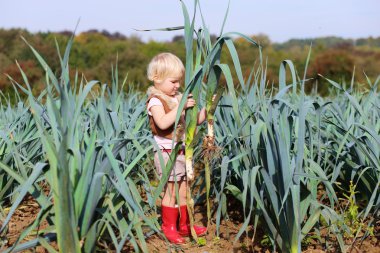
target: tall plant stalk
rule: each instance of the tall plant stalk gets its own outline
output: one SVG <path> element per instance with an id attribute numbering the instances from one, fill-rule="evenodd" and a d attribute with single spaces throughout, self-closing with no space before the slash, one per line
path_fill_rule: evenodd
<path id="1" fill-rule="evenodd" d="M 200 104 L 200 96 L 203 85 L 203 80 L 207 78 L 206 104 L 208 133 L 202 146 L 207 148 L 203 153 L 205 156 L 205 168 L 207 207 L 208 225 L 209 225 L 211 214 L 209 202 L 210 180 L 210 162 L 208 158 L 214 157 L 216 147 L 214 141 L 214 132 L 213 128 L 214 122 L 214 115 L 216 107 L 224 90 L 223 86 L 218 85 L 222 73 L 227 81 L 227 86 L 229 94 L 236 99 L 235 88 L 229 66 L 225 64 L 220 64 L 220 58 L 222 50 L 224 44 L 226 44 L 233 60 L 235 69 L 238 75 L 240 84 L 244 83 L 240 65 L 236 50 L 230 37 L 234 33 L 223 33 L 223 28 L 228 12 L 228 8 L 219 38 L 213 45 L 209 33 L 203 18 L 199 1 L 194 0 L 194 15 L 191 22 L 187 10 L 187 8 L 181 0 L 184 17 L 185 44 L 186 48 L 185 92 L 179 106 L 179 113 L 183 107 L 188 94 L 191 93 L 197 104 Z M 186 110 L 186 127 L 185 152 L 187 179 L 188 190 L 187 195 L 187 203 L 192 233 L 192 236 L 197 239 L 193 226 L 193 222 L 194 201 L 191 196 L 191 190 L 193 183 L 194 176 L 193 163 L 194 147 L 197 139 L 195 138 L 198 113 L 198 109 L 194 107 Z M 203 27 L 194 32 L 194 27 L 196 12 L 199 7 L 203 23 Z M 236 33 L 244 38 L 252 44 L 257 45 L 257 43 L 250 38 L 242 34 Z M 234 102 L 233 107 L 234 113 L 238 115 L 238 105 Z M 196 50 L 193 49 L 194 35 L 196 36 Z M 178 112 L 176 120 L 176 126 L 180 116 Z M 238 116 L 237 118 L 238 125 L 240 124 Z"/>

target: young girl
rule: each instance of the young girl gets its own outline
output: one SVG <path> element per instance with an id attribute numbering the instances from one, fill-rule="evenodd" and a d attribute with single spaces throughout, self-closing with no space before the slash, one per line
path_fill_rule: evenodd
<path id="1" fill-rule="evenodd" d="M 174 132 L 174 125 L 179 105 L 182 95 L 178 92 L 185 70 L 182 62 L 178 57 L 170 53 L 161 53 L 154 57 L 148 65 L 147 74 L 149 80 L 153 82 L 153 86 L 149 87 L 147 92 L 148 94 L 147 107 L 150 125 L 154 139 L 157 143 L 160 150 L 156 150 L 154 158 L 154 163 L 160 178 L 165 168 L 161 168 L 159 158 L 158 152 L 161 152 L 166 164 L 170 156 L 171 151 L 178 141 L 184 141 L 185 125 L 184 113 L 186 109 L 195 106 L 195 100 L 189 95 L 176 130 Z M 178 244 L 185 243 L 185 239 L 181 236 L 190 236 L 190 228 L 186 202 L 186 191 L 187 187 L 184 150 L 184 146 L 180 149 L 167 183 L 163 191 L 163 197 L 161 205 L 162 231 L 170 242 Z M 206 112 L 203 107 L 198 116 L 198 124 L 202 123 L 206 117 Z M 206 232 L 206 228 L 202 226 L 193 226 L 197 235 L 201 235 Z M 175 186 L 177 180 L 179 196 L 179 203 L 176 203 Z M 179 217 L 179 225 L 177 230 L 177 223 Z M 174 146 L 172 141 L 174 137 Z"/>

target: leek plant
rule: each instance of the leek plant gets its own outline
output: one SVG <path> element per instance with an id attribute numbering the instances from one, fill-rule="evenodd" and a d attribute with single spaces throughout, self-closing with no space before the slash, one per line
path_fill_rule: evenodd
<path id="1" fill-rule="evenodd" d="M 240 83 L 243 84 L 243 78 L 237 53 L 231 37 L 234 33 L 223 33 L 223 23 L 219 38 L 214 44 L 212 44 L 210 35 L 204 21 L 199 1 L 194 1 L 194 14 L 191 21 L 185 4 L 181 1 L 184 18 L 184 33 L 186 52 L 185 77 L 185 92 L 179 106 L 179 112 L 184 106 L 185 100 L 190 92 L 198 105 L 201 100 L 201 92 L 204 84 L 203 80 L 207 78 L 206 108 L 208 111 L 208 135 L 205 139 L 204 147 L 207 149 L 204 152 L 205 160 L 209 160 L 215 149 L 213 133 L 213 115 L 224 89 L 219 83 L 219 81 L 222 73 L 227 81 L 228 92 L 232 97 L 236 97 L 232 76 L 229 66 L 220 62 L 220 58 L 224 43 L 226 44 L 234 62 L 235 69 L 238 74 Z M 198 109 L 194 107 L 186 110 L 186 127 L 185 150 L 186 165 L 188 192 L 187 193 L 187 203 L 190 220 L 190 224 L 193 238 L 197 239 L 193 226 L 193 220 L 194 202 L 190 191 L 194 178 L 193 163 L 194 147 L 197 142 L 196 132 Z M 211 216 L 210 207 L 208 199 L 210 184 L 210 174 L 209 163 L 206 161 L 206 185 L 208 224 Z M 195 21 L 197 8 L 202 15 L 203 26 L 195 32 Z M 255 41 L 248 37 L 241 34 L 236 33 L 242 36 L 252 44 L 257 45 Z M 233 111 L 238 114 L 237 104 L 233 104 Z M 194 51 L 193 45 L 194 41 L 193 36 L 197 36 L 195 42 L 196 46 Z M 176 122 L 176 126 L 180 116 L 178 112 Z M 228 10 L 225 17 L 226 21 Z"/>
<path id="2" fill-rule="evenodd" d="M 182 3 L 185 26 L 172 29 L 185 29 L 186 69 L 184 98 L 191 93 L 199 106 L 204 98 L 207 115 L 207 133 L 203 140 L 203 151 L 195 148 L 204 133 L 196 127 L 198 107 L 186 111 L 186 167 L 188 175 L 188 206 L 191 225 L 194 203 L 190 190 L 195 181 L 203 182 L 201 177 L 194 181 L 193 161 L 199 153 L 204 156 L 206 197 L 208 222 L 215 217 L 218 237 L 222 218 L 228 218 L 228 202 L 232 196 L 241 202 L 243 221 L 235 240 L 239 239 L 251 225 L 256 231 L 258 224 L 263 224 L 275 250 L 285 252 L 300 252 L 302 240 L 313 231 L 328 250 L 330 242 L 322 239 L 321 230 L 327 231 L 327 236 L 334 235 L 342 253 L 347 250 L 345 235 L 351 231 L 342 216 L 346 211 L 340 201 L 342 190 L 352 181 L 357 192 L 355 197 L 359 206 L 358 219 L 369 220 L 368 226 L 374 226 L 380 207 L 380 149 L 380 102 L 378 90 L 380 77 L 372 83 L 368 80 L 369 89 L 362 94 L 354 90 L 354 77 L 349 87 L 326 78 L 336 96 L 327 98 L 306 95 L 303 88 L 308 84 L 306 76 L 298 77 L 295 67 L 289 59 L 280 63 L 278 86 L 269 87 L 260 47 L 257 56 L 259 65 L 244 79 L 232 35 L 239 35 L 257 47 L 255 40 L 238 33 L 223 33 L 223 27 L 217 40 L 212 43 L 198 1 L 194 1 L 194 10 L 200 12 L 203 26 L 195 31 L 195 15 L 190 19 L 186 6 Z M 161 192 L 172 165 L 169 161 L 162 180 L 155 190 L 150 186 L 147 168 L 140 162 L 151 152 L 154 145 L 149 137 L 144 102 L 138 93 L 124 95 L 122 88 L 126 79 L 119 85 L 117 65 L 113 71 L 112 84 L 108 85 L 95 81 L 88 82 L 77 74 L 70 76 L 68 61 L 72 41 L 70 40 L 63 56 L 59 55 L 62 71 L 58 77 L 40 55 L 30 47 L 46 73 L 46 89 L 36 98 L 32 93 L 28 79 L 20 67 L 24 80 L 24 85 L 9 80 L 29 97 L 25 103 L 19 100 L 15 107 L 11 106 L 8 98 L 3 95 L 0 110 L 0 169 L 1 235 L 5 234 L 11 217 L 26 195 L 30 193 L 41 209 L 36 219 L 21 234 L 17 242 L 4 252 L 18 251 L 41 245 L 52 252 L 56 251 L 49 243 L 58 240 L 58 250 L 64 252 L 90 252 L 96 250 L 96 243 L 108 239 L 119 253 L 127 242 L 137 251 L 147 251 L 146 231 L 158 232 L 155 201 Z M 25 243 L 18 243 L 36 231 L 42 221 L 48 221 L 48 228 L 36 232 L 36 239 Z M 222 63 L 222 48 L 231 56 L 233 66 Z M 49 192 L 45 196 L 42 184 L 47 185 Z M 237 81 L 232 78 L 231 70 L 236 71 Z M 209 205 L 209 196 L 213 197 L 215 205 Z M 140 196 L 141 188 L 146 194 L 146 200 Z M 185 99 L 181 99 L 179 109 L 184 107 Z"/>
<path id="3" fill-rule="evenodd" d="M 378 209 L 379 197 L 377 164 L 379 157 L 377 147 L 379 143 L 379 118 L 377 87 L 379 80 L 374 83 L 367 94 L 361 95 L 346 91 L 338 84 L 333 82 L 334 89 L 338 88 L 342 94 L 335 98 L 324 99 L 308 97 L 302 90 L 303 80 L 292 80 L 292 85 L 280 84 L 281 90 L 277 91 L 266 88 L 265 67 L 260 66 L 247 80 L 238 100 L 234 101 L 230 96 L 224 96 L 222 102 L 225 106 L 216 110 L 216 140 L 224 148 L 221 174 L 215 177 L 214 191 L 218 205 L 216 215 L 217 229 L 219 226 L 221 217 L 227 215 L 227 192 L 242 202 L 242 210 L 245 220 L 235 240 L 241 236 L 251 223 L 256 228 L 260 219 L 264 220 L 275 250 L 290 252 L 301 252 L 301 242 L 309 232 L 315 230 L 317 235 L 321 217 L 329 225 L 328 230 L 334 234 L 342 251 L 346 251 L 347 247 L 344 240 L 344 234 L 351 230 L 344 224 L 342 216 L 343 211 L 339 203 L 339 185 L 349 185 L 348 181 L 353 180 L 361 189 L 366 204 L 359 214 L 364 218 L 371 217 L 370 222 L 374 221 L 373 212 Z M 232 107 L 233 103 L 239 103 L 239 117 L 242 124 L 238 127 Z M 289 60 L 284 62 L 292 73 L 293 78 L 297 76 L 293 65 Z M 325 190 L 324 195 L 318 196 L 318 188 L 322 185 Z M 294 84 L 301 84 L 301 89 L 294 92 Z M 282 70 L 279 74 L 285 76 L 286 72 Z M 287 80 L 284 76 L 280 76 L 279 80 Z M 293 86 L 293 93 L 287 92 Z"/>
<path id="4" fill-rule="evenodd" d="M 33 167 L 31 163 L 24 166 L 26 160 L 27 161 L 36 162 L 42 159 L 41 144 L 35 136 L 37 131 L 32 117 L 24 103 L 19 99 L 14 107 L 12 107 L 10 101 L 4 97 L 3 103 L 1 104 L 0 117 L 2 124 L 0 132 L 0 161 L 13 169 L 13 171 L 19 175 L 25 180 L 31 173 Z M 0 170 L 0 206 L 7 206 L 15 200 L 17 196 L 17 184 L 15 179 L 3 170 Z M 13 152 L 11 151 L 17 148 L 21 152 Z"/>
<path id="5" fill-rule="evenodd" d="M 20 67 L 26 88 L 12 79 L 10 80 L 27 94 L 29 105 L 22 109 L 23 113 L 21 117 L 15 119 L 2 133 L 4 140 L 1 144 L 4 159 L 0 163 L 1 176 L 5 173 L 19 193 L 14 198 L 1 228 L 3 234 L 11 217 L 27 193 L 34 197 L 41 209 L 36 219 L 20 236 L 17 242 L 4 252 L 15 251 L 41 245 L 53 252 L 55 251 L 49 243 L 56 238 L 59 252 L 90 252 L 95 250 L 96 243 L 107 237 L 111 239 L 117 253 L 121 251 L 127 241 L 138 251 L 148 252 L 144 232 L 149 229 L 158 233 L 158 221 L 149 213 L 156 208 L 152 199 L 150 185 L 146 173 L 136 173 L 140 168 L 138 163 L 152 148 L 144 131 L 147 123 L 144 115 L 144 104 L 135 105 L 140 100 L 133 94 L 129 99 L 124 96 L 118 80 L 117 67 L 113 75 L 111 87 L 101 86 L 97 93 L 94 89 L 100 82 L 92 81 L 86 83 L 84 78 L 80 81 L 77 74 L 71 79 L 69 75 L 68 59 L 72 42 L 72 38 L 68 43 L 64 56 L 59 55 L 61 63 L 61 74 L 58 78 L 35 49 L 30 46 L 37 59 L 46 71 L 46 90 L 37 98 L 33 96 L 27 77 Z M 39 226 L 44 219 L 50 224 L 47 228 L 38 232 L 36 240 L 19 245 L 19 242 Z M 46 182 L 50 192 L 46 197 L 38 182 Z M 141 185 L 146 189 L 147 201 L 143 200 L 138 189 Z M 8 187 L 0 189 L 9 192 Z"/>

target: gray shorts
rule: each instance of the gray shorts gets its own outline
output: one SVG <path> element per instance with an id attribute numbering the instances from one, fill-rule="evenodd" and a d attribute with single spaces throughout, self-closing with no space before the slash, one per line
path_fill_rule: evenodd
<path id="1" fill-rule="evenodd" d="M 181 154 L 177 155 L 176 161 L 170 174 L 168 181 L 173 182 L 175 181 L 175 176 L 177 181 L 187 180 L 186 179 L 186 174 L 185 159 L 185 155 Z M 157 172 L 161 180 L 162 175 L 162 171 L 163 171 L 160 164 L 159 156 L 158 152 L 154 152 L 154 164 L 157 170 Z M 162 152 L 163 159 L 165 164 L 166 165 L 171 155 L 166 152 Z"/>

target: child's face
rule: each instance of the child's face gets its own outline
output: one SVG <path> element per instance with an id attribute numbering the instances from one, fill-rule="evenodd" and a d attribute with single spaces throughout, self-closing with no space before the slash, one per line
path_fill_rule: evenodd
<path id="1" fill-rule="evenodd" d="M 156 88 L 157 88 L 165 94 L 169 96 L 175 96 L 180 86 L 180 78 L 176 77 L 167 77 L 161 82 L 156 84 Z"/>

